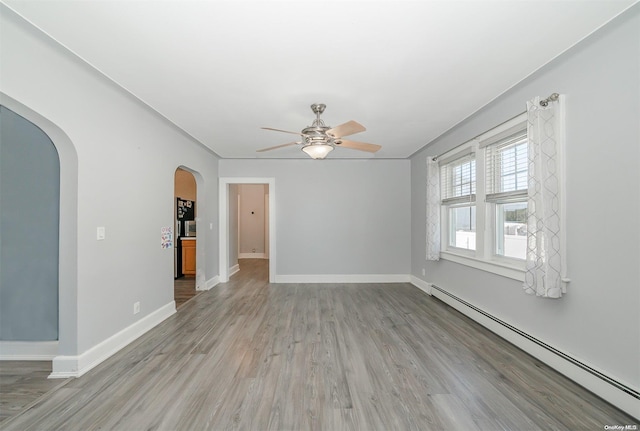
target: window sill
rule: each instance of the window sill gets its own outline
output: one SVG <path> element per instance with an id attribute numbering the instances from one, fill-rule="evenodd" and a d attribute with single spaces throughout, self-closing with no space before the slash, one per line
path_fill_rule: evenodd
<path id="1" fill-rule="evenodd" d="M 441 251 L 440 255 L 441 259 L 461 264 L 468 266 L 505 277 L 524 282 L 525 271 L 523 262 L 522 267 L 511 265 L 501 262 L 484 260 L 447 251 Z"/>

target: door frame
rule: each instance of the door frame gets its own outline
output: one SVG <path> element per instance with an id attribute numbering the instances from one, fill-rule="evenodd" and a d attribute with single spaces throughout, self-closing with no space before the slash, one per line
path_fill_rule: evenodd
<path id="1" fill-rule="evenodd" d="M 275 208 L 276 210 L 275 198 L 276 194 L 275 185 L 275 178 L 271 177 L 219 177 L 219 282 L 227 282 L 229 279 L 229 258 L 228 254 L 229 234 L 229 184 L 264 184 L 268 185 L 269 207 L 268 213 L 269 257 L 269 283 L 275 283 L 276 275 L 276 238 L 275 233 L 276 221 Z"/>

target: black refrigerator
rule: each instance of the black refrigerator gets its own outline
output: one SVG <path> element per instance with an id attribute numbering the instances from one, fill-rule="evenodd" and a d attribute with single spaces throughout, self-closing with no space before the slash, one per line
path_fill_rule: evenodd
<path id="1" fill-rule="evenodd" d="M 191 221 L 195 220 L 195 206 L 196 202 L 194 201 L 183 199 L 178 197 L 176 200 L 176 211 L 175 234 L 176 241 L 175 242 L 175 247 L 174 274 L 175 278 L 179 278 L 183 276 L 182 263 L 182 241 L 179 239 L 184 236 L 186 232 L 185 227 L 185 221 Z"/>

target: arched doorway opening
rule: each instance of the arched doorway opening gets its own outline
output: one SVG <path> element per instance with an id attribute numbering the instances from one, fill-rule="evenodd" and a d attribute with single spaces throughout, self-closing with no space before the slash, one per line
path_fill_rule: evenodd
<path id="1" fill-rule="evenodd" d="M 174 259 L 174 300 L 176 304 L 176 309 L 180 307 L 199 292 L 197 288 L 197 269 L 198 265 L 197 254 L 198 202 L 198 188 L 196 178 L 191 171 L 183 167 L 177 167 L 174 176 L 174 228 L 175 236 Z"/>

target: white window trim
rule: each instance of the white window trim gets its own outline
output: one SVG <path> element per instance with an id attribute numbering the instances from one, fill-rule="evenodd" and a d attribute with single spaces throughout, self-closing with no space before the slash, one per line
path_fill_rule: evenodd
<path id="1" fill-rule="evenodd" d="M 486 193 L 485 174 L 485 147 L 495 143 L 526 127 L 527 114 L 523 113 L 442 155 L 438 158 L 445 161 L 450 161 L 467 152 L 473 152 L 476 156 L 476 250 L 467 250 L 449 246 L 449 225 L 446 205 L 442 206 L 441 228 L 442 248 L 440 255 L 441 259 L 454 262 L 523 282 L 525 274 L 525 261 L 497 255 L 494 253 L 495 245 L 495 235 L 493 223 L 495 222 L 495 203 L 485 202 Z"/>
<path id="2" fill-rule="evenodd" d="M 484 148 L 512 135 L 513 134 L 522 129 L 523 123 L 526 128 L 527 117 L 527 113 L 523 112 L 517 116 L 476 137 L 475 140 L 479 143 L 480 147 Z"/>
<path id="3" fill-rule="evenodd" d="M 441 251 L 440 256 L 441 259 L 461 264 L 481 270 L 516 280 L 524 282 L 525 273 L 524 262 L 522 266 L 510 265 L 508 263 L 495 260 L 488 260 L 466 255 L 459 254 L 453 251 L 448 250 L 446 251 Z"/>

